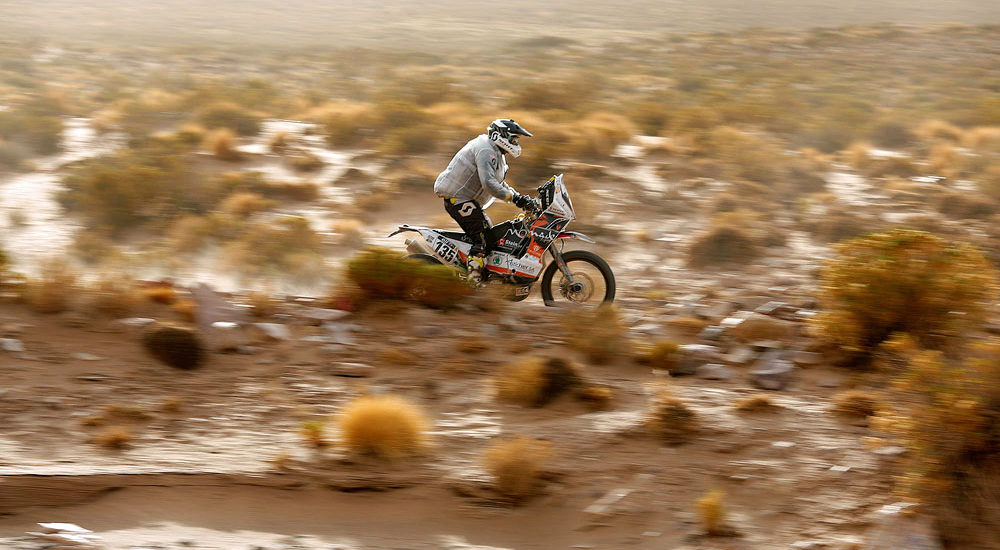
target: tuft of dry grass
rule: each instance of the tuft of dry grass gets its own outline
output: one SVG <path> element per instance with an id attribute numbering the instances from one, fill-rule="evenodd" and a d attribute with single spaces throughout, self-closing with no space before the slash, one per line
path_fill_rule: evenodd
<path id="1" fill-rule="evenodd" d="M 542 476 L 546 464 L 552 456 L 551 444 L 529 437 L 522 436 L 496 443 L 484 452 L 485 469 L 494 477 L 494 487 L 498 493 L 515 501 L 523 501 L 539 493 L 543 482 Z"/>
<path id="2" fill-rule="evenodd" d="M 494 381 L 498 399 L 527 406 L 538 407 L 544 406 L 581 383 L 581 377 L 575 368 L 565 360 L 558 358 L 545 359 L 534 357 L 530 357 L 517 363 L 508 365 L 501 369 Z"/>
<path id="3" fill-rule="evenodd" d="M 28 280 L 24 290 L 24 299 L 30 308 L 39 313 L 59 313 L 70 309 L 72 301 L 78 293 L 77 276 L 75 272 L 65 260 L 54 258 L 44 262 L 39 276 Z"/>
<path id="4" fill-rule="evenodd" d="M 688 441 L 698 432 L 698 419 L 696 413 L 681 400 L 673 396 L 667 391 L 661 391 L 652 402 L 648 414 L 648 424 L 658 436 L 662 437 L 666 442 L 672 445 L 680 444 Z"/>
<path id="5" fill-rule="evenodd" d="M 752 231 L 745 227 L 729 223 L 719 223 L 695 239 L 688 250 L 688 264 L 693 267 L 700 268 L 716 265 L 736 263 L 746 263 L 759 257 L 763 253 L 760 246 Z"/>
<path id="6" fill-rule="evenodd" d="M 106 276 L 97 281 L 88 291 L 93 309 L 103 315 L 116 318 L 124 317 L 136 310 L 142 302 L 143 297 L 134 280 L 126 276 Z"/>
<path id="7" fill-rule="evenodd" d="M 181 397 L 172 396 L 170 397 L 165 397 L 162 401 L 159 407 L 160 411 L 168 413 L 177 413 L 184 409 L 184 401 Z"/>
<path id="8" fill-rule="evenodd" d="M 306 442 L 313 447 L 318 448 L 322 448 L 330 444 L 326 436 L 325 422 L 318 420 L 311 420 L 302 423 L 300 427 L 300 433 Z"/>
<path id="9" fill-rule="evenodd" d="M 157 285 L 145 289 L 143 292 L 145 296 L 149 301 L 165 305 L 170 305 L 176 302 L 177 298 L 177 293 L 175 289 L 170 286 L 162 285 Z"/>
<path id="10" fill-rule="evenodd" d="M 838 414 L 848 417 L 857 418 L 865 418 L 876 415 L 881 407 L 880 400 L 878 396 L 871 392 L 860 390 L 845 390 L 833 396 L 833 411 Z"/>
<path id="11" fill-rule="evenodd" d="M 598 364 L 606 364 L 623 353 L 628 353 L 628 342 L 625 336 L 625 327 L 620 317 L 619 312 L 614 306 L 603 305 L 593 310 L 573 310 L 564 315 L 564 325 L 570 329 L 568 343 L 575 349 L 583 353 L 589 361 Z"/>
<path id="12" fill-rule="evenodd" d="M 611 388 L 603 386 L 586 386 L 577 391 L 576 398 L 586 404 L 591 410 L 598 411 L 607 410 L 614 399 L 614 392 Z"/>
<path id="13" fill-rule="evenodd" d="M 656 342 L 649 348 L 638 351 L 635 356 L 635 359 L 638 363 L 648 365 L 654 369 L 670 371 L 676 364 L 678 359 L 678 344 L 674 342 L 662 340 Z"/>
<path id="14" fill-rule="evenodd" d="M 126 428 L 121 426 L 111 426 L 95 434 L 92 440 L 94 443 L 107 448 L 116 449 L 124 449 L 134 438 L 132 432 Z"/>
<path id="15" fill-rule="evenodd" d="M 195 322 L 197 313 L 197 303 L 191 299 L 181 299 L 174 303 L 170 308 L 184 321 L 190 323 Z"/>
<path id="16" fill-rule="evenodd" d="M 726 516 L 726 512 L 724 504 L 725 493 L 720 490 L 712 490 L 696 501 L 696 506 L 699 519 L 707 535 L 714 536 L 722 535 L 726 533 L 724 527 Z"/>
<path id="17" fill-rule="evenodd" d="M 372 455 L 382 458 L 395 458 L 417 453 L 424 447 L 428 439 L 427 432 L 429 422 L 426 415 L 420 407 L 401 397 L 389 395 L 378 395 L 361 397 L 350 403 L 343 409 L 337 419 L 343 443 L 353 452 Z"/>
<path id="18" fill-rule="evenodd" d="M 756 394 L 736 401 L 732 404 L 736 410 L 747 413 L 774 412 L 783 408 L 782 406 L 774 402 L 773 398 L 767 394 Z"/>
<path id="19" fill-rule="evenodd" d="M 268 210 L 274 207 L 278 201 L 264 198 L 261 194 L 250 192 L 237 192 L 230 195 L 223 200 L 219 207 L 222 212 L 236 217 L 240 219 L 245 219 L 256 213 Z"/>
<path id="20" fill-rule="evenodd" d="M 226 161 L 238 161 L 242 159 L 242 155 L 236 148 L 236 135 L 232 130 L 226 129 L 217 129 L 207 134 L 205 138 L 204 145 L 205 149 L 212 153 L 216 158 Z"/>

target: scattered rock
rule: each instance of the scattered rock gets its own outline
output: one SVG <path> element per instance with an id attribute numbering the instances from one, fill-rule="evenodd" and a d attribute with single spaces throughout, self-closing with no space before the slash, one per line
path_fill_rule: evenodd
<path id="1" fill-rule="evenodd" d="M 823 355 L 819 353 L 799 350 L 791 352 L 788 356 L 788 358 L 797 365 L 802 366 L 812 366 L 820 364 L 823 362 Z"/>
<path id="2" fill-rule="evenodd" d="M 729 332 L 736 338 L 744 341 L 767 340 L 787 341 L 795 338 L 798 332 L 798 327 L 796 323 L 777 319 L 757 313 L 751 313 L 743 318 L 741 322 L 736 323 L 731 327 Z"/>
<path id="3" fill-rule="evenodd" d="M 744 365 L 756 359 L 759 354 L 755 352 L 750 348 L 746 346 L 741 346 L 735 348 L 723 357 L 725 361 L 731 364 L 740 365 Z"/>
<path id="4" fill-rule="evenodd" d="M 751 382 L 759 388 L 771 390 L 781 390 L 788 386 L 796 369 L 795 365 L 791 362 L 780 358 L 780 354 L 771 352 L 767 354 L 759 360 L 757 364 L 750 372 Z"/>
<path id="5" fill-rule="evenodd" d="M 211 348 L 216 351 L 225 352 L 234 351 L 241 347 L 248 344 L 249 340 L 241 326 L 235 322 L 225 321 L 218 321 L 212 323 L 206 332 L 206 338 Z"/>
<path id="6" fill-rule="evenodd" d="M 135 328 L 143 329 L 148 327 L 156 322 L 155 319 L 149 318 L 138 317 L 134 318 L 127 318 L 118 320 L 117 322 L 124 325 L 128 327 Z"/>
<path id="7" fill-rule="evenodd" d="M 713 325 L 705 328 L 697 335 L 700 340 L 716 341 L 722 338 L 725 333 L 725 328 L 721 326 Z"/>
<path id="8" fill-rule="evenodd" d="M 197 305 L 196 316 L 196 323 L 200 330 L 205 331 L 214 323 L 220 321 L 244 324 L 248 321 L 248 313 L 245 308 L 237 307 L 220 294 L 214 291 L 209 285 L 202 283 L 190 290 L 192 296 Z"/>
<path id="9" fill-rule="evenodd" d="M 97 361 L 102 359 L 101 357 L 90 353 L 82 352 L 74 353 L 71 355 L 73 359 L 84 361 Z"/>
<path id="10" fill-rule="evenodd" d="M 337 321 L 346 318 L 352 314 L 348 311 L 335 309 L 317 308 L 306 308 L 300 313 L 300 317 L 310 322 L 309 324 L 318 326 L 326 322 Z"/>
<path id="11" fill-rule="evenodd" d="M 730 368 L 720 364 L 712 363 L 700 365 L 695 371 L 695 375 L 702 379 L 711 380 L 729 380 L 735 375 L 734 371 Z"/>
<path id="12" fill-rule="evenodd" d="M 692 375 L 696 373 L 697 368 L 704 364 L 720 360 L 720 351 L 718 347 L 710 345 L 700 344 L 685 344 L 678 346 L 679 357 L 674 366 L 670 371 L 671 376 L 683 376 Z"/>
<path id="13" fill-rule="evenodd" d="M 21 352 L 25 351 L 24 345 L 20 340 L 11 338 L 0 338 L 0 349 L 9 352 Z"/>
<path id="14" fill-rule="evenodd" d="M 944 550 L 929 518 L 911 513 L 914 505 L 910 503 L 898 503 L 884 506 L 875 514 L 876 525 L 868 532 L 868 544 L 864 546 L 864 550 Z"/>
<path id="15" fill-rule="evenodd" d="M 583 512 L 591 516 L 604 517 L 612 514 L 613 507 L 634 491 L 628 488 L 618 488 L 610 491 L 597 500 L 586 508 Z"/>
<path id="16" fill-rule="evenodd" d="M 356 378 L 368 377 L 373 375 L 375 369 L 370 365 L 359 363 L 337 363 L 326 368 L 325 372 L 327 375 L 334 376 Z"/>
<path id="17" fill-rule="evenodd" d="M 149 328 L 143 337 L 143 343 L 148 352 L 161 362 L 173 367 L 187 370 L 197 368 L 205 359 L 205 347 L 201 339 L 195 331 L 182 327 L 167 325 L 160 325 Z"/>
<path id="18" fill-rule="evenodd" d="M 291 339 L 291 333 L 286 325 L 278 323 L 255 323 L 252 325 L 258 332 L 258 334 L 266 340 L 277 341 L 286 341 Z"/>

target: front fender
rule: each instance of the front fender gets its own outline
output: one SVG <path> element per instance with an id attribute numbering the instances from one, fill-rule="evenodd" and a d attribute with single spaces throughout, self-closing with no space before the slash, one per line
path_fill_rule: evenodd
<path id="1" fill-rule="evenodd" d="M 569 238 L 581 240 L 585 242 L 592 243 L 597 243 L 594 239 L 582 233 L 565 231 L 559 234 L 557 238 Z"/>

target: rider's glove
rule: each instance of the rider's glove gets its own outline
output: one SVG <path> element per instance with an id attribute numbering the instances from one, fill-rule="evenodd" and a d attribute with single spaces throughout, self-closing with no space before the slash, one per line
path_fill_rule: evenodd
<path id="1" fill-rule="evenodd" d="M 514 193 L 511 199 L 512 203 L 519 208 L 525 210 L 536 210 L 536 205 L 534 201 L 530 196 L 523 194 L 518 193 Z"/>

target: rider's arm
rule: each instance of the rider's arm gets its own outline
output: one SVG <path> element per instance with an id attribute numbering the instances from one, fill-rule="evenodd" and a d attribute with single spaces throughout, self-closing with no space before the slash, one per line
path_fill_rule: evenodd
<path id="1" fill-rule="evenodd" d="M 509 185 L 503 181 L 502 176 L 498 174 L 499 168 L 501 161 L 499 157 L 500 153 L 485 148 L 480 150 L 476 154 L 476 160 L 479 176 L 483 186 L 492 196 L 504 201 L 509 201 L 518 193 Z"/>

